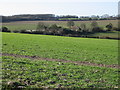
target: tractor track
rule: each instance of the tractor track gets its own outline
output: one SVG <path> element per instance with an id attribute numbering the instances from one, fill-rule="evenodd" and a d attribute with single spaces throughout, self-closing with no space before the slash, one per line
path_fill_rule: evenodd
<path id="1" fill-rule="evenodd" d="M 91 66 L 102 67 L 115 68 L 120 68 L 120 66 L 117 64 L 107 65 L 103 64 L 99 64 L 85 61 L 72 61 L 68 60 L 56 59 L 44 58 L 37 56 L 31 56 L 21 55 L 15 54 L 1 53 L 3 54 L 0 53 L 1 56 L 11 56 L 19 58 L 28 58 L 34 60 L 40 60 L 53 61 L 61 62 L 66 63 L 72 63 L 76 65 L 84 65 Z"/>

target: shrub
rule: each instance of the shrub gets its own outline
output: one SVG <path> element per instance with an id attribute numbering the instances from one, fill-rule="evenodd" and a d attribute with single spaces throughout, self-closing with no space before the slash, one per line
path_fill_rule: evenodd
<path id="1" fill-rule="evenodd" d="M 99 32 L 103 31 L 102 28 L 101 29 L 96 21 L 94 21 L 91 23 L 91 27 L 90 32 Z"/>
<path id="2" fill-rule="evenodd" d="M 26 30 L 21 30 L 20 33 L 31 33 Z"/>
<path id="3" fill-rule="evenodd" d="M 112 27 L 114 28 L 112 30 L 118 31 L 120 30 L 116 27 Z"/>
<path id="4" fill-rule="evenodd" d="M 44 23 L 40 22 L 39 22 L 36 29 L 38 31 L 43 31 L 47 28 Z"/>
<path id="5" fill-rule="evenodd" d="M 58 26 L 55 24 L 51 25 L 51 26 L 47 28 L 46 33 L 46 34 L 57 35 L 62 35 L 63 31 L 63 28 Z"/>
<path id="6" fill-rule="evenodd" d="M 98 23 L 95 21 L 94 20 L 91 24 L 92 29 L 93 28 L 98 27 Z"/>
<path id="7" fill-rule="evenodd" d="M 112 23 L 108 23 L 110 24 L 106 25 L 106 27 L 109 31 L 112 30 L 113 26 Z"/>
<path id="8" fill-rule="evenodd" d="M 43 34 L 43 32 L 41 31 L 33 31 L 30 33 L 35 34 Z"/>
<path id="9" fill-rule="evenodd" d="M 86 30 L 86 24 L 84 23 L 83 22 L 80 26 L 82 30 Z"/>
<path id="10" fill-rule="evenodd" d="M 92 30 L 92 32 L 103 32 L 103 29 L 99 27 L 94 27 Z"/>
<path id="11" fill-rule="evenodd" d="M 6 27 L 2 27 L 2 32 L 12 32 Z"/>
<path id="12" fill-rule="evenodd" d="M 67 24 L 67 26 L 71 28 L 71 27 L 75 25 L 76 24 L 72 21 L 68 21 Z"/>
<path id="13" fill-rule="evenodd" d="M 59 28 L 56 24 L 54 24 L 49 27 L 51 29 L 55 29 L 55 30 Z"/>
<path id="14" fill-rule="evenodd" d="M 12 31 L 15 33 L 19 33 L 21 31 L 17 30 Z"/>

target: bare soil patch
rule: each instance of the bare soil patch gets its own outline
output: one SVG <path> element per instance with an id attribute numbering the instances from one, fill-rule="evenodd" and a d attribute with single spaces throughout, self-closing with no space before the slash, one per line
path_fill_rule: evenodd
<path id="1" fill-rule="evenodd" d="M 53 61 L 61 62 L 66 63 L 72 63 L 76 65 L 84 65 L 91 66 L 102 67 L 115 68 L 120 68 L 120 66 L 117 64 L 107 65 L 103 64 L 99 64 L 90 62 L 82 61 L 72 61 L 68 60 L 56 59 L 44 58 L 37 56 L 31 56 L 21 55 L 13 54 L 4 53 L 0 54 L 0 55 L 7 56 L 11 56 L 19 58 L 28 58 L 34 60 L 40 60 Z"/>

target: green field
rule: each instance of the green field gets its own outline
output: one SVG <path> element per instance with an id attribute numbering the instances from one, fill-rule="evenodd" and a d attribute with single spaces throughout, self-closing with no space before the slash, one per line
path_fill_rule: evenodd
<path id="1" fill-rule="evenodd" d="M 3 88 L 12 86 L 13 87 L 17 87 L 30 88 L 117 88 L 118 86 L 118 81 L 117 83 L 118 77 L 118 70 L 116 69 L 109 68 L 105 68 L 85 66 L 80 66 L 69 63 L 65 63 L 50 61 L 37 60 L 33 60 L 22 58 L 15 58 L 11 57 L 3 56 L 3 65 L 2 63 L 3 71 Z M 8 84 L 9 83 L 11 84 Z"/>
<path id="2" fill-rule="evenodd" d="M 88 35 L 90 37 L 102 37 L 100 38 L 104 37 L 102 38 L 107 37 L 116 38 L 120 38 L 119 33 L 119 31 L 108 31 L 110 32 L 102 33 L 96 33 Z"/>
<path id="3" fill-rule="evenodd" d="M 109 64 L 117 64 L 118 52 L 118 40 L 97 39 L 83 38 L 64 37 L 57 36 L 41 35 L 20 34 L 10 33 L 3 33 L 3 48 L 2 52 L 5 53 L 10 53 L 23 55 L 36 56 L 51 58 L 56 59 L 61 59 L 77 61 L 87 61 L 96 63 Z"/>
<path id="4" fill-rule="evenodd" d="M 12 31 L 17 30 L 17 31 L 24 30 L 36 30 L 36 29 L 38 22 L 42 22 L 47 26 L 53 25 L 54 24 L 58 24 L 56 25 L 61 26 L 67 28 L 68 28 L 67 25 L 67 21 L 18 21 L 14 22 L 4 23 L 2 25 L 6 27 L 8 27 L 8 29 Z M 89 34 L 86 36 L 91 37 L 100 37 L 105 38 L 106 37 L 115 38 L 119 38 L 118 35 L 118 31 L 107 31 L 109 32 L 100 33 L 100 32 L 92 34 Z M 98 20 L 97 22 L 100 27 L 104 29 L 107 29 L 104 27 L 110 23 L 114 24 L 113 25 L 113 27 L 118 27 L 118 20 Z M 74 21 L 75 25 L 75 26 L 79 26 L 79 28 L 81 24 L 84 23 L 86 24 L 86 28 L 89 29 L 91 28 L 91 22 L 93 21 Z"/>
<path id="5" fill-rule="evenodd" d="M 3 87 L 7 87 L 9 86 L 8 82 L 15 82 L 19 85 L 18 86 L 34 88 L 71 88 L 75 87 L 84 88 L 118 88 L 118 70 L 117 68 L 107 67 L 91 66 L 83 65 L 79 65 L 72 63 L 66 62 L 68 63 L 54 61 L 50 61 L 40 60 L 29 58 L 6 56 L 3 55 L 3 62 L 2 66 L 3 74 Z M 110 65 L 118 65 L 118 40 L 101 39 L 85 38 L 63 37 L 63 36 L 41 35 L 30 34 L 10 33 L 2 33 L 2 53 L 17 55 L 31 56 L 35 57 L 39 57 L 59 60 L 78 61 L 90 62 L 92 63 Z M 12 86 L 15 87 L 15 85 Z"/>
<path id="6" fill-rule="evenodd" d="M 7 27 L 11 30 L 21 30 L 25 29 L 30 30 L 35 30 L 38 23 L 38 22 L 42 22 L 49 26 L 50 25 L 55 24 L 59 25 L 57 26 L 67 27 L 67 21 L 16 21 L 16 22 L 2 23 L 2 25 Z M 112 23 L 113 25 L 113 27 L 118 27 L 118 20 L 99 20 L 97 21 L 100 27 L 105 27 L 107 24 Z M 88 29 L 89 27 L 90 29 L 90 25 L 92 21 L 74 21 L 76 26 L 80 26 L 81 23 L 85 23 Z"/>

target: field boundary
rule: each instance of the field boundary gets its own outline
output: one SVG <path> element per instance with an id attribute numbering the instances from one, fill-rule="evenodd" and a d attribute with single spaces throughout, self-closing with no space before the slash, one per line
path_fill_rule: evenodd
<path id="1" fill-rule="evenodd" d="M 82 65 L 91 66 L 102 67 L 115 68 L 120 68 L 120 66 L 117 64 L 107 65 L 103 64 L 99 64 L 85 61 L 72 61 L 68 60 L 56 59 L 44 58 L 37 56 L 30 56 L 24 55 L 12 54 L 4 53 L 0 53 L 0 56 L 11 56 L 21 58 L 28 58 L 34 60 L 40 60 L 53 61 L 61 62 L 66 63 L 72 63 L 76 65 Z"/>

